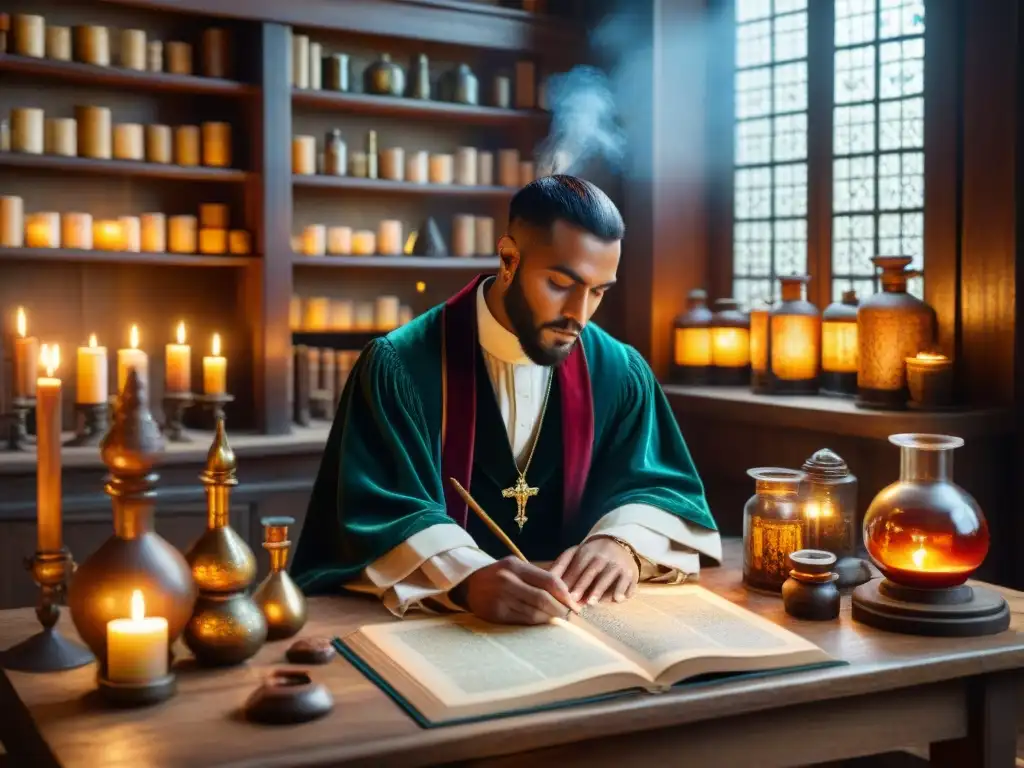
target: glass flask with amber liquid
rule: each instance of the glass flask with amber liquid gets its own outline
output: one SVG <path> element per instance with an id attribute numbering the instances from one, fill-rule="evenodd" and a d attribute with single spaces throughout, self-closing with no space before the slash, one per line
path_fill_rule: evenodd
<path id="1" fill-rule="evenodd" d="M 953 451 L 965 443 L 960 437 L 930 434 L 896 434 L 889 437 L 890 442 L 900 447 L 901 459 L 900 479 L 885 488 L 874 498 L 865 515 L 863 526 L 863 538 L 869 556 L 887 579 L 902 586 L 921 589 L 946 589 L 963 584 L 984 561 L 990 547 L 990 534 L 984 514 L 972 496 L 952 481 Z"/>
<path id="2" fill-rule="evenodd" d="M 762 467 L 748 470 L 747 474 L 755 480 L 755 493 L 744 506 L 743 537 L 744 547 L 743 580 L 748 587 L 779 593 L 791 570 L 788 555 L 805 547 L 805 525 L 800 495 L 801 486 L 807 477 L 803 471 L 772 467 Z"/>

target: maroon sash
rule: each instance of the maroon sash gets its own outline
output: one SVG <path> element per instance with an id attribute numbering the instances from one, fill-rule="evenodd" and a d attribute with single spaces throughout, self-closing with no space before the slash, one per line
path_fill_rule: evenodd
<path id="1" fill-rule="evenodd" d="M 446 302 L 442 315 L 442 386 L 443 408 L 442 433 L 442 478 L 448 515 L 465 528 L 468 523 L 468 508 L 448 479 L 453 477 L 470 492 L 475 440 L 476 404 L 476 362 L 477 334 L 476 295 L 480 284 L 489 275 L 479 275 Z M 555 368 L 558 379 L 561 402 L 564 473 L 564 520 L 569 523 L 578 512 L 592 458 L 594 435 L 593 399 L 588 367 L 581 341 L 577 341 L 567 359 Z"/>

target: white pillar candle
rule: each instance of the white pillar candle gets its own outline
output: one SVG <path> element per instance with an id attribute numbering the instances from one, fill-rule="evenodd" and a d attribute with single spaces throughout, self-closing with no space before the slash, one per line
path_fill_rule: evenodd
<path id="1" fill-rule="evenodd" d="M 161 253 L 166 251 L 166 216 L 162 213 L 143 213 L 141 217 L 141 251 L 152 253 Z"/>
<path id="2" fill-rule="evenodd" d="M 191 348 L 186 342 L 186 329 L 183 321 L 178 324 L 176 331 L 176 342 L 165 344 L 165 391 L 175 393 L 187 393 L 191 391 Z"/>
<path id="3" fill-rule="evenodd" d="M 119 60 L 122 67 L 137 71 L 145 71 L 147 64 L 147 35 L 144 30 L 136 29 L 122 29 L 120 33 Z"/>
<path id="4" fill-rule="evenodd" d="M 44 111 L 40 108 L 15 108 L 10 110 L 10 141 L 12 151 L 31 154 L 42 154 L 44 150 Z"/>
<path id="5" fill-rule="evenodd" d="M 511 187 L 515 187 L 519 186 L 519 159 L 520 157 L 518 149 L 503 149 L 498 151 L 498 180 L 500 186 Z"/>
<path id="6" fill-rule="evenodd" d="M 453 180 L 453 168 L 454 160 L 452 155 L 448 154 L 431 154 L 429 162 L 429 182 L 435 184 L 451 184 Z"/>
<path id="7" fill-rule="evenodd" d="M 121 228 L 122 244 L 122 250 L 129 252 L 139 252 L 141 249 L 141 231 L 140 218 L 137 216 L 122 216 L 118 218 L 118 222 Z"/>
<path id="8" fill-rule="evenodd" d="M 24 205 L 21 196 L 7 195 L 0 197 L 0 246 L 11 247 L 22 247 L 24 243 L 25 228 L 24 223 Z"/>
<path id="9" fill-rule="evenodd" d="M 479 152 L 477 158 L 478 162 L 477 177 L 477 184 L 484 186 L 492 186 L 494 183 L 494 157 L 492 152 Z"/>
<path id="10" fill-rule="evenodd" d="M 293 137 L 292 144 L 292 174 L 297 175 L 314 175 L 316 171 L 316 136 L 298 135 Z"/>
<path id="11" fill-rule="evenodd" d="M 221 343 L 219 334 L 214 333 L 212 342 L 211 355 L 204 356 L 202 361 L 203 373 L 204 393 L 208 395 L 226 394 L 226 358 L 221 353 Z"/>
<path id="12" fill-rule="evenodd" d="M 228 240 L 229 250 L 232 255 L 247 255 L 251 253 L 251 241 L 250 232 L 243 230 L 230 230 Z"/>
<path id="13" fill-rule="evenodd" d="M 13 48 L 12 52 L 18 55 L 36 58 L 43 58 L 45 54 L 45 18 L 39 15 L 21 14 L 13 14 L 11 21 L 11 27 Z"/>
<path id="14" fill-rule="evenodd" d="M 93 220 L 91 214 L 76 212 L 64 213 L 61 219 L 61 247 L 68 249 L 92 250 L 93 245 Z"/>
<path id="15" fill-rule="evenodd" d="M 113 155 L 115 159 L 142 161 L 145 155 L 144 127 L 140 124 L 128 123 L 114 124 L 113 131 Z"/>
<path id="16" fill-rule="evenodd" d="M 228 242 L 228 232 L 224 229 L 199 229 L 199 253 L 204 254 L 213 255 L 226 253 Z"/>
<path id="17" fill-rule="evenodd" d="M 353 232 L 352 247 L 352 251 L 354 255 L 374 255 L 376 252 L 376 236 L 374 232 L 367 230 L 358 230 Z"/>
<path id="18" fill-rule="evenodd" d="M 403 239 L 402 236 L 402 222 L 397 220 L 390 219 L 386 219 L 379 222 L 377 240 L 377 253 L 384 255 L 389 255 L 393 256 L 402 254 Z"/>
<path id="19" fill-rule="evenodd" d="M 44 345 L 38 362 L 45 371 L 44 375 L 39 377 L 36 383 L 37 506 L 37 524 L 38 550 L 45 552 L 58 552 L 62 549 L 61 437 L 62 415 L 62 381 L 54 376 L 59 363 L 59 347 Z"/>
<path id="20" fill-rule="evenodd" d="M 459 147 L 456 152 L 454 166 L 454 176 L 456 184 L 468 186 L 475 186 L 478 182 L 478 157 L 476 148 L 472 147 Z"/>
<path id="21" fill-rule="evenodd" d="M 429 175 L 429 153 L 424 150 L 410 152 L 406 160 L 405 180 L 411 182 L 421 184 L 428 183 Z"/>
<path id="22" fill-rule="evenodd" d="M 87 405 L 98 405 L 106 403 L 109 395 L 108 388 L 108 373 L 107 348 L 98 345 L 96 335 L 92 334 L 89 339 L 89 345 L 80 347 L 77 351 L 77 368 L 76 403 Z"/>
<path id="23" fill-rule="evenodd" d="M 459 257 L 466 257 L 474 255 L 475 249 L 475 217 L 468 214 L 457 214 L 453 217 L 452 240 L 452 254 Z"/>
<path id="24" fill-rule="evenodd" d="M 392 330 L 398 327 L 399 323 L 400 299 L 396 296 L 380 296 L 376 299 L 375 306 L 375 324 L 378 329 L 385 330 Z"/>
<path id="25" fill-rule="evenodd" d="M 324 256 L 326 249 L 326 229 L 325 225 L 319 224 L 307 225 L 303 232 L 303 236 L 302 253 L 308 256 Z"/>
<path id="26" fill-rule="evenodd" d="M 144 597 L 140 589 L 132 592 L 130 618 L 114 619 L 107 623 L 107 678 L 111 683 L 130 684 L 140 684 L 155 681 L 167 676 L 169 659 L 168 642 L 168 621 L 162 617 L 146 617 Z"/>
<path id="27" fill-rule="evenodd" d="M 352 241 L 353 235 L 351 227 L 343 226 L 333 226 L 328 228 L 327 233 L 327 253 L 334 255 L 349 255 L 352 251 Z"/>
<path id="28" fill-rule="evenodd" d="M 117 350 L 117 388 L 118 394 L 122 391 L 127 379 L 128 373 L 131 368 L 135 368 L 139 381 L 148 386 L 148 357 L 146 353 L 138 348 L 139 342 L 139 334 L 137 326 L 133 325 L 130 334 L 130 347 Z"/>
<path id="29" fill-rule="evenodd" d="M 25 233 L 25 246 L 31 248 L 60 248 L 61 235 L 60 230 L 60 214 L 55 212 L 32 213 L 26 218 Z"/>
<path id="30" fill-rule="evenodd" d="M 197 220 L 195 216 L 187 215 L 179 215 L 168 218 L 168 242 L 170 253 L 194 254 L 197 250 Z"/>

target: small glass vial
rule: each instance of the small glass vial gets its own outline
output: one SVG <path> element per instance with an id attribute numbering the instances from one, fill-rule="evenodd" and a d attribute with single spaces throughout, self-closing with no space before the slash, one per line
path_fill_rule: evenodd
<path id="1" fill-rule="evenodd" d="M 341 130 L 336 128 L 327 134 L 325 139 L 324 170 L 325 175 L 344 176 L 347 172 L 347 147 L 341 135 Z"/>
<path id="2" fill-rule="evenodd" d="M 789 555 L 804 548 L 805 525 L 801 507 L 800 488 L 806 477 L 802 471 L 773 467 L 762 467 L 748 470 L 747 474 L 755 480 L 755 493 L 747 502 L 744 508 L 743 537 L 744 548 L 743 581 L 748 587 L 779 593 L 790 572 Z"/>

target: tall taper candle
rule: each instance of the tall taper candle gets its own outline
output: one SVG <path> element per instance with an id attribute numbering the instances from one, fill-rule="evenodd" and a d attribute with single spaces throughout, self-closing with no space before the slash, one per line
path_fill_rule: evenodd
<path id="1" fill-rule="evenodd" d="M 61 424 L 62 420 L 61 395 L 61 380 L 54 375 L 59 364 L 59 346 L 43 345 L 40 356 L 40 363 L 47 375 L 38 378 L 36 415 L 37 423 L 37 522 L 38 550 L 44 552 L 58 552 L 62 547 L 61 494 Z"/>
<path id="2" fill-rule="evenodd" d="M 203 357 L 203 373 L 204 393 L 208 395 L 218 395 L 226 393 L 226 358 L 221 355 L 221 343 L 219 334 L 214 333 L 213 337 L 211 355 Z"/>
<path id="3" fill-rule="evenodd" d="M 177 327 L 176 336 L 176 343 L 167 344 L 165 350 L 165 391 L 171 393 L 187 393 L 191 391 L 191 351 L 189 345 L 185 343 L 186 339 L 185 326 L 184 322 L 180 322 Z"/>
<path id="4" fill-rule="evenodd" d="M 17 334 L 14 347 L 14 384 L 13 393 L 15 398 L 31 398 L 36 395 L 39 358 L 39 346 L 38 339 L 33 336 L 27 336 L 27 320 L 25 311 L 22 307 L 18 307 L 16 315 L 16 328 Z"/>
<path id="5" fill-rule="evenodd" d="M 117 349 L 117 393 L 121 392 L 126 382 L 129 369 L 135 368 L 140 381 L 148 386 L 148 355 L 138 348 L 139 342 L 139 332 L 137 326 L 133 325 L 130 332 L 130 348 Z"/>
<path id="6" fill-rule="evenodd" d="M 89 339 L 89 346 L 79 347 L 77 351 L 77 370 L 76 403 L 83 405 L 97 405 L 106 403 L 108 399 L 108 379 L 107 348 L 98 346 L 96 335 L 92 334 Z"/>

